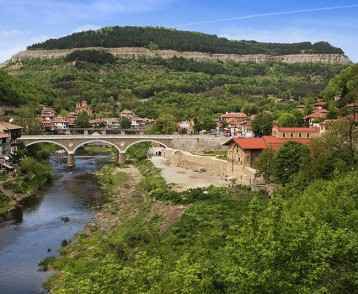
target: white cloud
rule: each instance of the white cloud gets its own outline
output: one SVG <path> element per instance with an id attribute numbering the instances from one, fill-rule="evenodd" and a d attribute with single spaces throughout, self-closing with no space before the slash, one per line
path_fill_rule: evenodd
<path id="1" fill-rule="evenodd" d="M 36 42 L 40 42 L 45 40 L 49 37 L 45 36 L 35 36 L 28 32 L 24 32 L 16 30 L 0 30 L 0 62 L 4 62 L 12 56 L 20 51 L 25 50 L 27 46 L 32 44 Z"/>

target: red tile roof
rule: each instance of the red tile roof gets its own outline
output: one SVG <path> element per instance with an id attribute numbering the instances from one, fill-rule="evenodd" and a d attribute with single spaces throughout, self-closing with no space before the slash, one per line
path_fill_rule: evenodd
<path id="1" fill-rule="evenodd" d="M 246 150 L 250 149 L 253 150 L 257 150 L 266 149 L 266 145 L 264 140 L 262 139 L 264 138 L 244 138 L 238 137 L 233 139 L 233 141 L 243 149 Z"/>
<path id="2" fill-rule="evenodd" d="M 234 138 L 229 141 L 224 145 L 227 145 L 233 143 L 233 142 L 238 145 L 241 149 L 246 150 L 264 150 L 270 148 L 276 151 L 276 150 L 280 149 L 280 147 L 286 143 L 290 142 L 294 142 L 306 145 L 310 144 L 311 140 L 310 139 L 290 138 L 279 138 L 272 136 L 263 136 L 265 137 L 257 138 L 242 138 L 240 137 Z"/>

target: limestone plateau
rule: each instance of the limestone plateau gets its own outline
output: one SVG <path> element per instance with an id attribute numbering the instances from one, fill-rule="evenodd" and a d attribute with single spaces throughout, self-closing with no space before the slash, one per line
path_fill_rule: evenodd
<path id="1" fill-rule="evenodd" d="M 75 51 L 82 50 L 100 50 L 111 53 L 115 57 L 126 59 L 147 58 L 154 58 L 158 57 L 163 59 L 180 58 L 191 59 L 197 61 L 216 61 L 227 62 L 250 63 L 262 63 L 279 62 L 291 64 L 298 63 L 312 63 L 335 64 L 350 64 L 351 62 L 349 58 L 344 54 L 338 53 L 308 53 L 279 55 L 259 54 L 223 54 L 185 51 L 167 50 L 152 50 L 142 47 L 129 47 L 113 48 L 89 47 L 87 48 L 59 49 L 49 50 L 44 50 L 40 49 L 23 51 L 13 56 L 10 60 L 11 63 L 31 59 L 52 59 L 63 58 Z"/>

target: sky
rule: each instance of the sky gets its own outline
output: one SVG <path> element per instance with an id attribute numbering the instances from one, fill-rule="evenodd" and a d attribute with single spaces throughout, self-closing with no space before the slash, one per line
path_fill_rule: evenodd
<path id="1" fill-rule="evenodd" d="M 214 34 L 236 40 L 254 40 L 268 42 L 276 42 L 327 41 L 334 45 L 343 49 L 353 62 L 358 62 L 358 0 L 284 0 L 220 0 L 195 1 L 191 0 L 0 0 L 0 61 L 4 61 L 27 46 L 42 41 L 67 35 L 74 32 L 116 25 L 159 26 Z"/>

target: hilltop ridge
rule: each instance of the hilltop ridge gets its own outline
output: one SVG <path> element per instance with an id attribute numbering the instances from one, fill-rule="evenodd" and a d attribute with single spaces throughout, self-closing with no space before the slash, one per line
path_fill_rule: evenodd
<path id="1" fill-rule="evenodd" d="M 314 44 L 310 42 L 292 43 L 267 43 L 252 41 L 236 41 L 212 35 L 202 33 L 155 27 L 133 27 L 129 26 L 123 27 L 116 26 L 114 27 L 109 27 L 94 31 L 93 30 L 76 33 L 61 38 L 48 40 L 28 47 L 29 50 L 43 49 L 43 50 L 66 49 L 94 47 L 112 48 L 131 47 L 144 47 L 152 49 L 183 51 L 192 51 L 221 54 L 238 54 L 242 55 L 251 54 L 279 55 L 296 54 L 344 54 L 343 50 L 335 47 L 326 42 L 318 42 Z"/>

